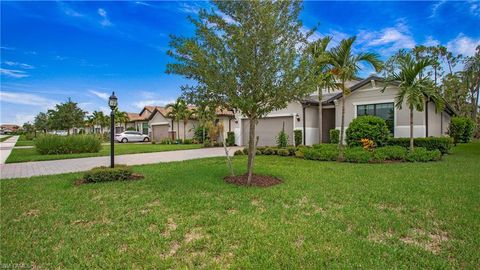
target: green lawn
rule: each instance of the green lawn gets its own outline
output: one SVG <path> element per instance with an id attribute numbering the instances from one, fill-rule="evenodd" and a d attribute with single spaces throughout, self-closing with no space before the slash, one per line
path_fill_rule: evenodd
<path id="1" fill-rule="evenodd" d="M 3 136 L 5 137 L 0 138 L 0 142 L 3 142 L 13 136 L 9 135 L 7 136 Z"/>
<path id="2" fill-rule="evenodd" d="M 395 268 L 410 269 L 479 268 L 480 261 L 480 142 L 455 147 L 453 154 L 439 162 L 425 163 L 360 164 L 312 161 L 276 156 L 259 156 L 256 160 L 256 172 L 284 178 L 284 184 L 268 188 L 245 188 L 224 183 L 222 178 L 229 173 L 224 158 L 205 159 L 134 167 L 134 171 L 145 174 L 145 179 L 128 182 L 116 182 L 73 186 L 80 174 L 0 181 L 1 193 L 1 263 L 31 263 L 42 268 L 205 268 L 264 269 L 279 268 L 390 269 Z M 234 157 L 235 168 L 239 174 L 245 170 L 246 156 Z"/>
<path id="3" fill-rule="evenodd" d="M 26 140 L 22 141 L 18 140 L 17 141 L 15 145 L 16 146 L 34 146 L 34 141 L 32 140 Z"/>
<path id="4" fill-rule="evenodd" d="M 12 163 L 32 161 L 51 160 L 65 159 L 100 156 L 106 156 L 110 155 L 110 145 L 102 145 L 102 149 L 97 153 L 66 154 L 56 155 L 39 155 L 34 148 L 20 149 L 13 149 L 6 162 L 7 163 Z M 178 150 L 197 149 L 203 146 L 199 144 L 179 145 L 146 144 L 115 144 L 115 155 L 140 153 L 144 153 L 168 151 Z"/>

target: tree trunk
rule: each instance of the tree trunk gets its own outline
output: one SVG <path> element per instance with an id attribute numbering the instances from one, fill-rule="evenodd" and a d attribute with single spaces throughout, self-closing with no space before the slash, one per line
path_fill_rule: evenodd
<path id="1" fill-rule="evenodd" d="M 413 152 L 414 146 L 413 129 L 413 109 L 411 106 L 410 111 L 410 150 L 412 150 Z"/>
<path id="2" fill-rule="evenodd" d="M 228 149 L 226 145 L 225 140 L 221 141 L 223 142 L 223 146 L 226 154 L 227 162 L 228 165 L 231 173 L 231 176 L 235 176 L 232 163 L 230 157 Z"/>
<path id="3" fill-rule="evenodd" d="M 342 83 L 342 90 L 343 94 L 342 99 L 342 105 L 341 124 L 340 136 L 339 147 L 339 155 L 338 159 L 341 161 L 343 161 L 344 157 L 344 149 L 345 147 L 343 141 L 344 143 L 344 135 L 345 111 L 345 97 L 346 99 L 345 92 L 345 85 L 343 81 Z"/>
<path id="4" fill-rule="evenodd" d="M 254 161 L 255 156 L 256 152 L 255 141 L 255 133 L 256 119 L 249 118 L 249 140 L 248 161 L 247 167 L 248 171 L 248 174 L 247 185 L 250 185 L 253 173 Z"/>
<path id="5" fill-rule="evenodd" d="M 323 122 L 322 124 L 323 119 L 322 102 L 322 94 L 321 90 L 319 86 L 317 86 L 318 97 L 319 107 L 318 117 L 319 137 L 319 144 L 321 144 L 323 140 Z"/>
<path id="6" fill-rule="evenodd" d="M 184 130 L 183 139 L 185 142 L 186 136 L 186 122 L 184 122 L 183 124 Z"/>
<path id="7" fill-rule="evenodd" d="M 179 120 L 177 120 L 177 139 L 178 141 L 180 137 L 179 136 L 180 128 L 179 124 Z"/>

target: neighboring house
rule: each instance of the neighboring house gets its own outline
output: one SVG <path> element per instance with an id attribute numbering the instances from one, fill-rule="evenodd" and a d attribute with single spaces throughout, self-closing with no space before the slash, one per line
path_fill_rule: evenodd
<path id="1" fill-rule="evenodd" d="M 3 134 L 8 134 L 16 131 L 21 128 L 20 127 L 20 126 L 12 124 L 2 124 L 4 125 L 0 125 L 0 133 Z"/>
<path id="2" fill-rule="evenodd" d="M 149 135 L 152 141 L 159 142 L 165 138 L 176 139 L 178 133 L 178 138 L 183 139 L 185 133 L 185 138 L 192 139 L 194 135 L 195 128 L 199 126 L 197 119 L 190 119 L 184 128 L 183 120 L 177 121 L 167 116 L 171 110 L 161 106 L 145 106 L 140 113 L 127 113 L 130 119 L 126 126 L 127 128 L 132 127 L 143 134 Z M 222 123 L 224 127 L 224 132 L 223 136 L 226 138 L 228 131 L 233 131 L 235 127 L 236 123 L 234 119 L 235 116 L 232 111 L 217 109 L 216 114 L 217 118 L 216 123 Z M 189 109 L 194 109 L 194 107 L 190 105 Z"/>
<path id="3" fill-rule="evenodd" d="M 357 79 L 346 84 L 351 90 L 345 101 L 345 131 L 353 119 L 361 115 L 376 115 L 386 120 L 387 124 L 395 137 L 409 137 L 409 108 L 405 103 L 400 110 L 395 107 L 395 98 L 400 88 L 393 84 L 388 86 L 385 91 L 381 91 L 384 87 L 384 80 L 376 76 L 371 76 L 363 80 Z M 294 144 L 294 130 L 302 130 L 304 144 L 311 145 L 319 142 L 318 135 L 319 128 L 318 117 L 318 93 L 313 93 L 309 98 L 289 103 L 285 109 L 274 111 L 258 121 L 256 128 L 256 133 L 259 138 L 258 146 L 276 145 L 276 139 L 283 126 L 289 138 L 289 144 Z M 422 112 L 414 111 L 414 137 L 442 136 L 447 134 L 450 119 L 454 112 L 448 104 L 443 111 L 437 111 L 433 102 L 427 102 L 426 110 Z M 341 91 L 329 92 L 324 91 L 322 101 L 322 142 L 329 142 L 329 130 L 335 128 L 340 130 L 341 122 L 341 101 L 343 97 Z M 236 145 L 248 145 L 248 119 L 237 113 L 238 124 L 235 129 L 236 139 Z"/>

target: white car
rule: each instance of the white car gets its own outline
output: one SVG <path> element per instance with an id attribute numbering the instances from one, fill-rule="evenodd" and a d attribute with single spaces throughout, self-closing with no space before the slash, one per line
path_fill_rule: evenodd
<path id="1" fill-rule="evenodd" d="M 122 143 L 133 142 L 146 142 L 150 141 L 150 139 L 148 135 L 141 134 L 140 132 L 134 131 L 126 131 L 119 134 L 115 134 L 115 140 Z"/>

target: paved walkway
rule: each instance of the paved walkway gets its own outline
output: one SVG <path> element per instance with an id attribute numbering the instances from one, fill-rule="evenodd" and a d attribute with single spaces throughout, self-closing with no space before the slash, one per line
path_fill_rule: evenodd
<path id="1" fill-rule="evenodd" d="M 20 136 L 13 136 L 2 142 L 0 142 L 0 164 L 5 164 L 6 159 L 7 159 L 16 143 L 19 137 Z"/>
<path id="2" fill-rule="evenodd" d="M 110 166 L 110 156 L 104 156 L 102 157 L 97 157 L 57 160 L 29 162 L 5 164 L 0 164 L 0 179 L 17 178 L 45 175 L 49 175 L 85 171 L 100 166 Z M 207 148 L 188 150 L 169 151 L 163 152 L 135 154 L 123 155 L 119 155 L 115 157 L 116 164 L 136 165 L 160 163 L 165 162 L 179 161 L 202 158 L 224 156 L 225 154 L 224 148 L 217 147 L 215 148 Z M 243 148 L 239 147 L 229 147 L 229 154 L 232 155 L 237 150 Z"/>

